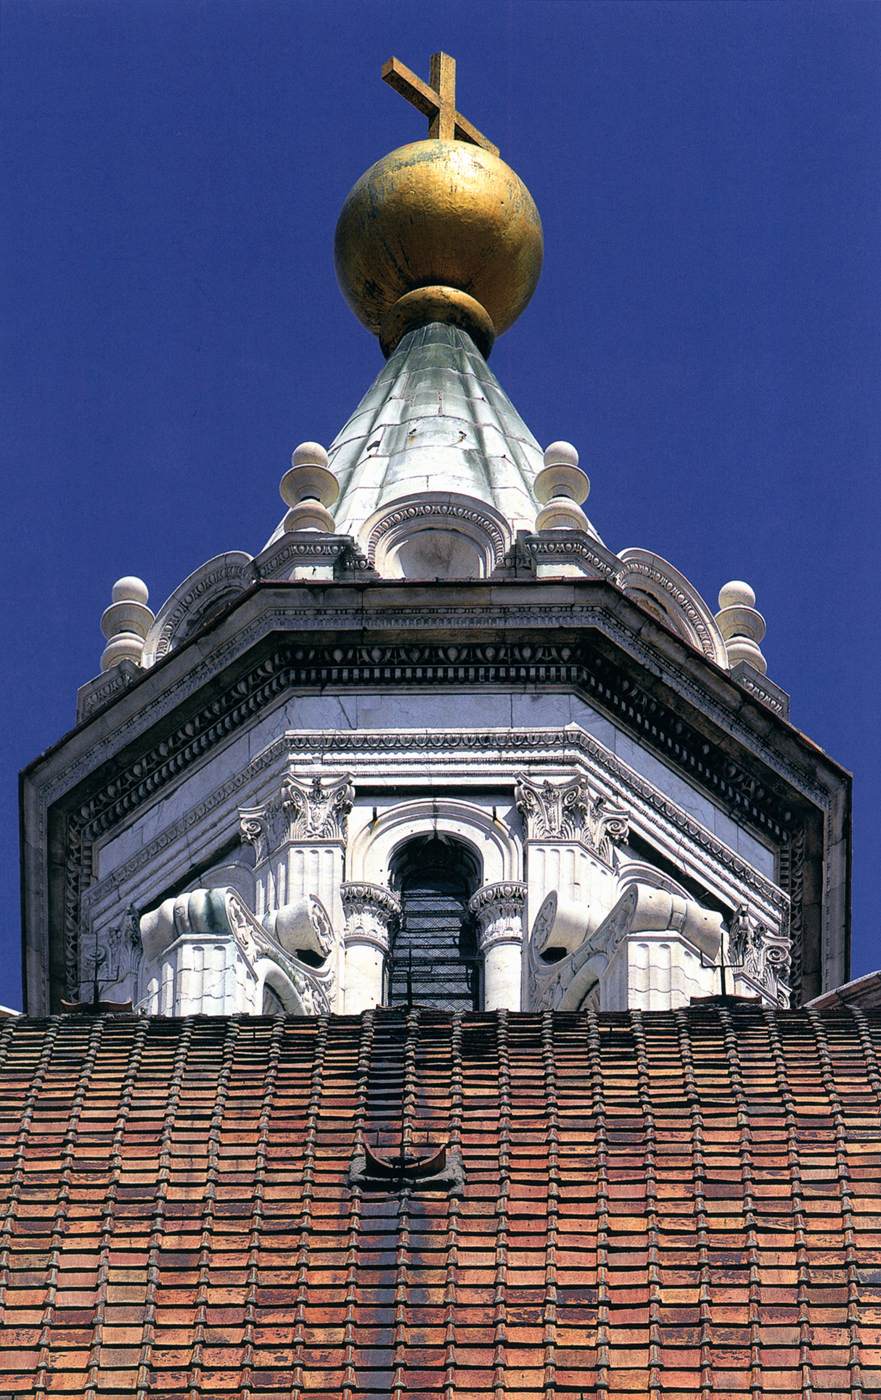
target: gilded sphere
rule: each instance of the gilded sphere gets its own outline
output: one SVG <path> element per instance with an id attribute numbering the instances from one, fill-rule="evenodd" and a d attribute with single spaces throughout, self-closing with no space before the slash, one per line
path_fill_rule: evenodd
<path id="1" fill-rule="evenodd" d="M 531 195 L 516 173 L 494 154 L 467 142 L 430 139 L 405 145 L 374 164 L 353 187 L 344 204 L 336 229 L 335 260 L 340 287 L 358 319 L 379 337 L 388 353 L 406 329 L 432 318 L 475 327 L 487 347 L 521 314 L 535 289 L 541 269 L 543 246 L 541 220 Z"/>

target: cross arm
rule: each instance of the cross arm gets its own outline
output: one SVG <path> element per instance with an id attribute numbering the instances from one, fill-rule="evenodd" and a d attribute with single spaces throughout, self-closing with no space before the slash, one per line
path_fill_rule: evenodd
<path id="1" fill-rule="evenodd" d="M 474 124 L 457 112 L 455 116 L 455 128 L 456 138 L 483 148 L 494 155 L 499 156 L 499 148 L 488 140 Z"/>
<path id="2" fill-rule="evenodd" d="M 438 94 L 426 83 L 395 57 L 391 57 L 384 64 L 381 71 L 382 79 L 431 120 L 439 109 Z"/>
<path id="3" fill-rule="evenodd" d="M 438 92 L 395 57 L 391 57 L 384 64 L 381 71 L 382 79 L 427 117 L 432 122 L 441 110 L 441 97 Z M 454 115 L 454 126 L 455 138 L 481 147 L 497 156 L 500 150 L 472 123 L 457 111 Z"/>

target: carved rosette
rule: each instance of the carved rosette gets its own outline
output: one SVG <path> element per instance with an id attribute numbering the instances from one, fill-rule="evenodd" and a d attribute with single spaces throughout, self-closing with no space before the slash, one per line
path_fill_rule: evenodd
<path id="1" fill-rule="evenodd" d="M 544 841 L 577 841 L 592 851 L 607 863 L 611 864 L 614 846 L 627 838 L 629 831 L 629 814 L 623 809 L 615 808 L 602 796 L 592 797 L 587 782 L 580 776 L 558 784 L 546 779 L 538 784 L 522 774 L 518 779 L 515 791 L 516 805 L 526 820 L 528 839 Z"/>
<path id="2" fill-rule="evenodd" d="M 472 896 L 468 907 L 477 924 L 478 942 L 481 954 L 485 956 L 491 948 L 503 943 L 522 945 L 524 933 L 523 923 L 527 891 L 526 883 L 505 881 L 493 883 L 483 886 Z"/>
<path id="3" fill-rule="evenodd" d="M 345 842 L 347 817 L 354 801 L 354 788 L 348 776 L 327 780 L 319 776 L 303 779 L 289 773 L 283 782 L 279 795 L 259 807 L 239 809 L 240 831 L 243 840 L 254 846 L 257 866 L 268 859 L 285 844 L 315 841 L 328 842 Z"/>
<path id="4" fill-rule="evenodd" d="M 729 954 L 733 971 L 751 981 L 770 1002 L 788 1007 L 790 999 L 790 941 L 785 936 L 775 935 L 763 923 L 752 917 L 746 904 L 740 904 L 731 921 L 729 933 Z"/>
<path id="5" fill-rule="evenodd" d="M 384 955 L 388 954 L 392 937 L 400 921 L 401 905 L 397 896 L 385 887 L 367 882 L 343 882 L 340 887 L 340 894 L 346 921 L 344 939 L 347 947 L 356 944 L 368 944 L 379 949 Z"/>

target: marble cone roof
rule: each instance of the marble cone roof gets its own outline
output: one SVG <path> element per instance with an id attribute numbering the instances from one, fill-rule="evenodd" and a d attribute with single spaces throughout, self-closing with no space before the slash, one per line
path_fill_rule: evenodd
<path id="1" fill-rule="evenodd" d="M 545 1400 L 550 1396 L 776 1397 L 869 1395 L 881 1392 L 881 1015 L 854 1010 L 778 1012 L 731 1000 L 672 1013 L 474 1014 L 382 1011 L 361 1017 L 169 1019 L 91 1014 L 7 1021 L 0 1029 L 0 1395 L 130 1396 L 355 1399 L 392 1396 Z M 394 1168 L 403 1129 L 413 1167 Z"/>
<path id="2" fill-rule="evenodd" d="M 445 324 L 433 324 L 406 334 L 328 450 L 330 466 L 340 483 L 340 497 L 333 510 L 338 533 L 353 534 L 382 505 L 418 493 L 433 491 L 459 493 L 493 505 L 514 529 L 534 529 L 536 508 L 531 486 L 543 463 L 542 450 L 466 332 Z"/>

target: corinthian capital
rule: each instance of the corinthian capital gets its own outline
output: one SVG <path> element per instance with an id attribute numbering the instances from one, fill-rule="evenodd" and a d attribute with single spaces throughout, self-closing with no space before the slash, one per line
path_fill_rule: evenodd
<path id="1" fill-rule="evenodd" d="M 261 806 L 239 809 L 240 829 L 243 839 L 254 846 L 258 866 L 289 842 L 336 841 L 345 839 L 347 817 L 354 800 L 354 789 L 348 775 L 331 780 L 320 777 L 300 778 L 288 773 L 277 795 Z"/>
<path id="2" fill-rule="evenodd" d="M 577 841 L 593 851 L 608 863 L 611 859 L 613 845 L 627 838 L 629 827 L 627 811 L 613 807 L 603 796 L 592 797 L 586 779 L 578 777 L 557 784 L 549 780 L 535 782 L 521 774 L 515 786 L 515 803 L 525 819 L 529 839 L 549 841 Z"/>
<path id="3" fill-rule="evenodd" d="M 521 943 L 523 938 L 523 920 L 527 890 L 526 883 L 509 881 L 489 884 L 480 888 L 471 899 L 468 907 L 477 924 L 479 948 L 482 954 L 500 943 Z"/>
<path id="4" fill-rule="evenodd" d="M 335 780 L 325 780 L 318 776 L 304 780 L 289 774 L 282 787 L 281 802 L 288 819 L 291 840 L 345 840 L 347 816 L 354 802 L 354 788 L 349 777 L 344 776 Z"/>
<path id="5" fill-rule="evenodd" d="M 515 790 L 516 805 L 525 818 L 529 837 L 542 840 L 579 839 L 588 819 L 590 798 L 586 782 L 579 778 L 556 784 L 547 779 L 538 784 L 522 774 L 518 779 Z"/>
<path id="6" fill-rule="evenodd" d="M 378 947 L 384 954 L 388 953 L 392 934 L 400 921 L 401 905 L 397 896 L 385 887 L 366 882 L 343 882 L 340 887 L 340 895 L 346 920 L 345 931 L 346 947 L 356 943 L 367 943 Z"/>
<path id="7" fill-rule="evenodd" d="M 758 986 L 770 1000 L 784 1006 L 789 1004 L 790 947 L 788 938 L 771 932 L 764 924 L 752 917 L 746 903 L 738 907 L 730 923 L 729 946 L 733 969 L 740 972 Z"/>

